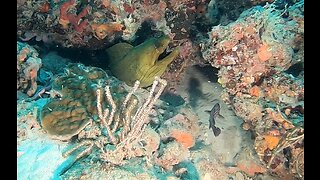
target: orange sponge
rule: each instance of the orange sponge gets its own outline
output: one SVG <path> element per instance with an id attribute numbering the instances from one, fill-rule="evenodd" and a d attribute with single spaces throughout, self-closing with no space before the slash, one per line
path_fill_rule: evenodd
<path id="1" fill-rule="evenodd" d="M 179 130 L 173 130 L 171 133 L 171 137 L 174 137 L 175 138 L 177 142 L 181 143 L 183 147 L 187 148 L 187 149 L 191 147 L 195 144 L 195 142 L 194 138 L 191 133 L 189 133 Z"/>

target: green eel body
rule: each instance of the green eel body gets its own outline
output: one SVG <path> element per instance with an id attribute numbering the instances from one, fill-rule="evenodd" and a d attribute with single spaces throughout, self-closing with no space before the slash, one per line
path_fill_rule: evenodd
<path id="1" fill-rule="evenodd" d="M 160 54 L 165 51 L 171 39 L 167 36 L 162 36 L 159 38 L 151 38 L 147 40 L 141 44 L 135 47 L 127 43 L 119 43 L 106 50 L 109 61 L 109 67 L 114 76 L 132 86 L 136 80 L 140 80 L 140 87 L 145 87 L 149 86 L 153 83 L 155 76 L 161 76 L 165 71 L 167 67 L 174 59 L 179 53 L 178 49 L 173 50 L 172 52 L 162 59 L 158 60 Z"/>

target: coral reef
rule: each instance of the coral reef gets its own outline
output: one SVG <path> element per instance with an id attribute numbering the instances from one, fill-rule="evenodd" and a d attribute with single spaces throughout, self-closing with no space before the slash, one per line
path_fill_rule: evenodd
<path id="1" fill-rule="evenodd" d="M 77 15 L 69 12 L 70 9 L 76 6 L 76 2 L 75 0 L 71 0 L 63 3 L 60 7 L 60 11 L 59 24 L 62 25 L 63 29 L 68 29 L 69 25 L 70 24 L 71 24 L 75 31 L 81 33 L 88 25 L 88 21 L 87 19 L 83 20 L 81 19 L 84 17 L 88 14 L 88 9 L 87 7 L 83 8 L 79 14 Z"/>
<path id="2" fill-rule="evenodd" d="M 276 4 L 268 4 L 263 7 L 258 6 L 243 12 L 238 20 L 226 26 L 217 26 L 213 28 L 209 35 L 210 39 L 202 49 L 204 58 L 213 66 L 219 68 L 218 76 L 219 76 L 218 82 L 226 89 L 222 97 L 234 109 L 236 114 L 244 120 L 243 127 L 246 130 L 251 130 L 256 134 L 255 147 L 260 159 L 269 168 L 275 172 L 283 175 L 289 169 L 292 173 L 295 168 L 289 168 L 297 161 L 297 156 L 291 156 L 290 160 L 286 159 L 286 154 L 279 152 L 285 149 L 290 149 L 288 153 L 291 154 L 293 150 L 299 151 L 303 151 L 303 131 L 303 127 L 304 91 L 303 74 L 296 77 L 289 73 L 291 67 L 304 61 L 302 55 L 303 51 L 303 11 L 304 1 L 299 1 L 291 6 L 281 9 L 276 9 Z M 297 141 L 291 141 L 286 137 L 290 134 L 291 138 Z M 289 161 L 290 166 L 284 164 Z"/>
<path id="3" fill-rule="evenodd" d="M 153 37 L 157 34 L 164 34 L 169 36 L 172 41 L 170 47 L 180 47 L 181 54 L 168 66 L 168 70 L 164 71 L 164 77 L 171 79 L 167 87 L 175 94 L 175 88 L 180 82 L 180 77 L 188 66 L 205 63 L 200 53 L 200 48 L 202 44 L 203 38 L 207 38 L 206 33 L 210 31 L 213 25 L 226 24 L 236 19 L 242 11 L 251 7 L 256 4 L 265 4 L 264 0 L 255 1 L 247 0 L 240 0 L 236 3 L 229 0 L 220 1 L 208 0 L 188 1 L 190 0 L 177 1 L 159 0 L 133 1 L 127 0 L 123 1 L 117 0 L 78 1 L 74 0 L 52 1 L 47 1 L 43 0 L 39 1 L 31 0 L 33 1 L 22 1 L 17 4 L 18 14 L 18 26 L 17 37 L 24 41 L 29 41 L 33 39 L 37 41 L 42 41 L 46 44 L 57 45 L 62 47 L 75 48 L 79 47 L 92 50 L 97 50 L 112 46 L 120 41 L 125 41 L 134 44 L 140 43 L 146 39 Z"/>
<path id="4" fill-rule="evenodd" d="M 46 166 L 42 159 L 48 162 L 48 178 L 77 179 L 249 179 L 258 179 L 262 176 L 266 179 L 304 179 L 304 0 L 196 0 L 141 0 L 137 1 L 125 0 L 18 0 L 17 5 L 17 39 L 37 45 L 33 46 L 17 41 L 17 103 L 18 171 L 21 178 L 42 174 Z M 221 128 L 221 135 L 214 137 L 206 112 L 218 101 L 224 118 L 218 118 L 215 123 Z M 106 71 L 95 66 L 107 67 Z M 63 54 L 70 59 L 59 57 Z M 30 159 L 30 164 L 23 165 Z"/>
<path id="5" fill-rule="evenodd" d="M 139 85 L 139 81 L 136 81 L 135 85 L 132 91 L 128 94 L 123 102 L 122 107 L 118 108 L 123 111 L 119 113 L 122 115 L 123 130 L 117 137 L 115 136 L 117 127 L 119 123 L 120 119 L 113 119 L 113 114 L 115 111 L 116 107 L 112 101 L 110 92 L 106 91 L 106 95 L 109 102 L 112 104 L 113 108 L 110 113 L 110 116 L 108 117 L 107 108 L 104 113 L 99 109 L 101 108 L 99 104 L 97 105 L 100 120 L 107 130 L 108 135 L 111 140 L 111 142 L 115 145 L 115 149 L 106 149 L 100 156 L 103 161 L 109 162 L 115 164 L 122 164 L 124 159 L 129 159 L 138 155 L 135 151 L 137 149 L 145 149 L 141 151 L 149 150 L 143 148 L 147 142 L 152 143 L 151 138 L 147 141 L 141 137 L 146 127 L 149 122 L 149 114 L 152 107 L 163 91 L 166 85 L 166 81 L 156 77 L 153 84 L 148 97 L 141 105 L 136 111 L 134 116 L 131 117 L 132 110 L 138 104 L 134 99 L 132 103 L 129 102 L 132 95 L 135 92 Z M 150 155 L 154 149 L 158 149 L 155 147 L 145 154 Z M 150 135 L 152 138 L 152 134 L 157 135 L 151 131 L 146 131 L 151 133 Z M 112 123 L 115 125 L 111 128 Z M 97 102 L 99 103 L 99 97 Z M 156 90 L 157 86 L 159 88 Z M 108 119 L 108 123 L 106 120 Z M 156 139 L 158 139 L 156 135 Z M 155 145 L 159 145 L 158 143 Z"/>
<path id="6" fill-rule="evenodd" d="M 163 0 L 157 1 L 153 0 L 143 1 L 121 1 L 117 0 L 79 1 L 74 0 L 54 1 L 48 1 L 44 0 L 38 1 L 22 1 L 17 4 L 17 11 L 18 27 L 17 36 L 25 41 L 31 40 L 34 36 L 39 41 L 61 45 L 63 47 L 83 47 L 91 49 L 100 49 L 114 44 L 114 41 L 120 38 L 126 41 L 135 41 L 139 36 L 152 37 L 151 33 L 142 34 L 137 32 L 142 28 L 142 25 L 146 22 L 151 25 L 151 32 L 163 33 L 175 40 L 173 46 L 180 46 L 188 42 L 187 44 L 192 43 L 193 48 L 188 49 L 196 59 L 184 58 L 177 62 L 172 68 L 178 66 L 180 70 L 184 64 L 201 63 L 201 57 L 199 54 L 199 40 L 204 33 L 208 32 L 213 24 L 215 25 L 212 14 L 218 14 L 218 16 L 227 16 L 231 9 L 241 11 L 245 8 L 232 7 L 237 5 L 241 6 L 242 3 L 233 3 L 228 1 L 218 2 L 206 0 L 196 1 L 171 1 Z M 245 9 L 250 7 L 254 4 L 247 0 Z M 220 9 L 220 11 L 212 13 L 212 9 Z"/>
<path id="7" fill-rule="evenodd" d="M 41 126 L 38 121 L 39 107 L 34 107 L 34 103 L 28 102 L 22 102 L 17 108 L 17 145 L 19 146 L 22 142 L 35 135 L 37 131 L 41 130 Z M 42 100 L 37 100 L 35 104 L 39 106 L 43 106 L 47 101 L 46 99 L 40 99 Z"/>
<path id="8" fill-rule="evenodd" d="M 41 121 L 43 126 L 48 132 L 50 134 L 61 140 L 66 140 L 79 133 L 92 120 L 93 116 L 98 114 L 96 107 L 96 89 L 98 84 L 105 83 L 107 82 L 114 85 L 111 89 L 115 91 L 119 94 L 118 98 L 122 98 L 123 93 L 125 93 L 125 90 L 116 79 L 109 77 L 101 68 L 86 67 L 81 64 L 69 64 L 66 68 L 64 74 L 53 81 L 52 85 L 52 89 L 60 94 L 60 96 L 52 99 L 46 104 L 41 113 Z M 63 128 L 62 124 L 65 124 L 65 128 Z M 120 99 L 116 99 L 115 101 L 120 101 Z M 59 114 L 58 118 L 55 117 Z M 57 127 L 53 126 L 57 124 Z"/>
<path id="9" fill-rule="evenodd" d="M 42 64 L 42 62 L 40 58 L 38 58 L 38 53 L 34 48 L 27 44 L 19 42 L 17 42 L 17 90 L 22 91 L 28 95 L 29 97 L 34 95 L 37 89 L 37 80 L 38 72 Z"/>
<path id="10" fill-rule="evenodd" d="M 288 21 L 280 17 L 281 12 L 277 11 L 270 13 L 275 8 L 271 7 L 257 7 L 243 13 L 241 18 L 227 26 L 218 26 L 214 27 L 210 35 L 210 41 L 206 47 L 203 48 L 203 57 L 207 60 L 215 67 L 220 68 L 219 73 L 219 82 L 222 86 L 227 88 L 228 92 L 233 95 L 237 93 L 239 89 L 250 89 L 252 85 L 257 84 L 258 82 L 263 80 L 263 77 L 288 69 L 292 63 L 293 49 L 291 48 L 294 43 L 296 33 L 294 33 L 298 27 L 298 24 L 293 21 Z M 286 29 L 290 28 L 291 31 L 282 31 L 283 23 L 287 23 Z M 277 34 L 276 38 L 271 34 Z M 210 49 L 205 50 L 207 46 Z M 259 15 L 256 14 L 258 11 Z"/>
<path id="11" fill-rule="evenodd" d="M 78 1 L 74 0 L 58 1 L 48 1 L 42 0 L 40 1 L 22 1 L 17 3 L 18 17 L 18 31 L 17 35 L 23 40 L 27 41 L 35 37 L 40 41 L 47 43 L 51 43 L 58 44 L 64 47 L 84 47 L 92 49 L 102 48 L 106 43 L 113 44 L 114 39 L 121 36 L 125 40 L 133 40 L 136 32 L 144 21 L 153 19 L 156 22 L 160 22 L 161 18 L 163 22 L 157 29 L 164 29 L 166 25 L 164 17 L 165 13 L 166 4 L 163 0 L 158 3 L 149 2 L 141 3 L 138 1 L 112 1 L 108 0 L 90 1 Z"/>
<path id="12" fill-rule="evenodd" d="M 215 0 L 211 0 L 209 4 L 208 5 L 208 12 L 206 15 L 214 25 L 222 24 L 220 25 L 226 25 L 238 19 L 241 13 L 246 10 L 256 5 L 262 5 L 266 3 L 267 2 L 271 3 L 275 1 L 273 0 L 218 0 L 220 1 Z"/>
<path id="13" fill-rule="evenodd" d="M 51 124 L 59 120 L 51 113 L 53 112 L 58 113 L 62 118 L 62 122 L 67 117 L 73 118 L 75 115 L 79 116 L 77 120 L 81 125 L 81 119 L 87 121 L 89 115 L 97 114 L 96 105 L 96 98 L 95 92 L 96 88 L 95 84 L 99 84 L 103 82 L 109 82 L 115 85 L 118 93 L 120 94 L 124 93 L 124 89 L 119 86 L 120 82 L 116 81 L 115 78 L 110 78 L 102 69 L 98 68 L 90 67 L 86 67 L 81 64 L 69 64 L 65 69 L 65 73 L 53 80 L 52 85 L 52 92 L 56 92 L 59 96 L 51 99 L 51 100 L 41 112 L 42 123 L 47 122 Z M 70 108 L 68 111 L 68 107 Z"/>
<path id="14" fill-rule="evenodd" d="M 75 156 L 75 161 L 91 152 L 92 148 L 96 146 L 101 149 L 100 156 L 102 161 L 114 164 L 122 164 L 124 159 L 129 159 L 133 157 L 140 156 L 150 155 L 159 147 L 160 137 L 150 127 L 145 131 L 146 126 L 149 122 L 149 113 L 155 102 L 159 97 L 167 82 L 156 77 L 148 97 L 144 103 L 139 103 L 137 98 L 133 94 L 137 89 L 140 84 L 137 80 L 132 89 L 129 93 L 120 85 L 118 80 L 110 78 L 106 73 L 99 68 L 90 67 L 86 67 L 80 64 L 70 64 L 66 69 L 66 73 L 53 81 L 53 90 L 59 92 L 61 97 L 53 99 L 44 106 L 41 112 L 41 125 L 51 138 L 62 140 L 69 140 L 74 136 L 78 135 L 78 138 L 82 140 L 79 144 L 67 151 L 65 155 L 73 154 L 77 149 L 87 147 L 82 152 Z M 108 85 L 103 89 L 100 87 L 107 83 Z M 142 134 L 144 138 L 140 138 Z"/>
<path id="15" fill-rule="evenodd" d="M 101 40 L 109 36 L 115 32 L 123 31 L 122 30 L 123 25 L 118 23 L 109 23 L 107 24 L 93 24 L 91 25 L 92 29 L 94 32 L 94 37 L 95 37 L 99 40 Z"/>
<path id="16" fill-rule="evenodd" d="M 196 140 L 200 134 L 199 130 L 199 126 L 197 123 L 198 119 L 196 115 L 188 108 L 184 108 L 180 110 L 180 113 L 171 118 L 167 119 L 163 124 L 158 130 L 160 137 L 164 140 L 168 139 L 173 138 L 179 143 L 186 149 L 188 149 L 194 146 Z"/>
<path id="17" fill-rule="evenodd" d="M 74 99 L 70 98 L 66 98 L 56 101 L 52 101 L 45 105 L 41 113 L 41 120 L 42 126 L 53 138 L 63 140 L 68 140 L 75 135 L 79 134 L 79 132 L 85 128 L 90 122 L 88 114 L 85 107 L 78 101 Z"/>
<path id="18" fill-rule="evenodd" d="M 63 74 L 64 72 L 64 68 L 66 68 L 67 64 L 71 62 L 71 60 L 66 58 L 61 57 L 58 53 L 54 51 L 50 51 L 50 52 L 42 57 L 42 65 L 41 69 L 48 71 L 55 75 L 56 74 Z"/>
<path id="19" fill-rule="evenodd" d="M 157 38 L 152 38 L 147 40 L 143 43 L 135 47 L 131 46 L 130 44 L 124 43 L 120 43 L 113 46 L 107 49 L 107 55 L 109 62 L 109 67 L 114 76 L 132 86 L 136 80 L 140 80 L 140 87 L 146 87 L 151 85 L 153 81 L 155 76 L 161 76 L 169 65 L 179 53 L 178 49 L 174 50 L 169 54 L 161 59 L 158 59 L 161 53 L 165 51 L 170 41 L 169 37 L 164 36 Z M 124 67 L 126 69 L 124 72 Z"/>
<path id="20" fill-rule="evenodd" d="M 192 111 L 190 108 L 185 107 L 179 110 L 180 113 L 164 121 L 158 130 L 158 132 L 162 141 L 165 142 L 170 141 L 165 144 L 164 152 L 159 155 L 156 160 L 156 163 L 162 167 L 167 170 L 172 170 L 173 166 L 178 164 L 183 161 L 188 160 L 190 156 L 190 149 L 195 145 L 196 141 L 200 134 L 200 128 L 197 122 L 199 121 L 198 117 Z"/>
<path id="21" fill-rule="evenodd" d="M 187 149 L 183 147 L 183 145 L 175 141 L 171 142 L 170 141 L 167 145 L 166 143 L 166 147 L 163 153 L 156 161 L 158 164 L 166 170 L 172 170 L 173 166 L 174 165 L 178 164 L 189 157 L 190 156 L 190 152 Z"/>

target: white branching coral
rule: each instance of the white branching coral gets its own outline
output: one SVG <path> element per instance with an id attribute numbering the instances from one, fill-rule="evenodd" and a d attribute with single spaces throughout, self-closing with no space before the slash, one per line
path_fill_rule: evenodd
<path id="1" fill-rule="evenodd" d="M 132 96 L 139 86 L 139 81 L 136 81 L 133 88 L 131 92 L 128 93 L 122 104 L 120 108 L 120 114 L 122 114 L 123 119 L 117 118 L 114 116 L 117 109 L 116 104 L 113 99 L 108 85 L 105 88 L 105 95 L 107 100 L 111 105 L 111 111 L 107 108 L 103 110 L 102 108 L 101 95 L 101 89 L 97 89 L 97 103 L 98 115 L 102 124 L 106 129 L 109 137 L 111 141 L 115 145 L 115 150 L 106 150 L 102 149 L 103 152 L 100 157 L 103 161 L 110 162 L 114 164 L 118 164 L 122 162 L 124 158 L 129 158 L 134 157 L 133 146 L 137 144 L 139 139 L 144 131 L 146 126 L 149 122 L 149 113 L 157 99 L 159 98 L 164 89 L 167 84 L 166 80 L 156 77 L 151 88 L 148 98 L 145 101 L 137 110 L 132 117 L 132 111 L 137 105 L 137 100 L 135 99 L 129 102 Z M 121 133 L 118 133 L 115 131 L 119 130 L 119 123 L 121 119 L 123 125 Z"/>
<path id="2" fill-rule="evenodd" d="M 89 154 L 94 147 L 98 147 L 101 153 L 100 157 L 102 161 L 113 164 L 122 164 L 124 159 L 128 159 L 137 156 L 135 150 L 143 148 L 139 142 L 141 136 L 144 132 L 149 122 L 149 114 L 153 106 L 163 91 L 167 84 L 167 81 L 156 76 L 151 89 L 149 95 L 139 108 L 137 108 L 138 104 L 138 100 L 132 97 L 137 90 L 141 82 L 136 81 L 133 88 L 126 96 L 122 102 L 120 107 L 116 106 L 119 102 L 116 103 L 110 90 L 110 86 L 106 86 L 104 90 L 106 98 L 110 107 L 103 108 L 103 100 L 102 95 L 103 90 L 100 86 L 96 91 L 97 99 L 97 109 L 99 120 L 97 124 L 91 120 L 91 126 L 99 127 L 98 128 L 99 133 L 93 133 L 99 136 L 95 138 L 89 137 L 85 138 L 76 146 L 66 151 L 63 155 L 67 156 L 73 153 L 79 148 L 86 147 L 83 151 L 75 156 L 74 161 L 76 161 L 82 157 Z M 114 148 L 108 148 L 107 146 L 112 144 Z M 104 129 L 108 132 L 106 134 L 102 133 Z M 96 131 L 96 128 L 91 128 L 91 131 Z M 87 133 L 90 134 L 90 130 L 87 130 Z M 134 114 L 133 116 L 134 109 L 137 109 Z"/>

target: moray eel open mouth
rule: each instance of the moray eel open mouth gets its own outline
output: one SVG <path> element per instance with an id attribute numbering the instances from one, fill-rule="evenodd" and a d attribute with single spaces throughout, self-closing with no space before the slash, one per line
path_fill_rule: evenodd
<path id="1" fill-rule="evenodd" d="M 161 61 L 162 60 L 172 52 L 174 50 L 170 50 L 169 45 L 159 56 L 157 60 L 157 61 Z"/>
<path id="2" fill-rule="evenodd" d="M 167 67 L 174 59 L 179 53 L 179 51 L 177 48 L 170 52 L 168 46 L 170 42 L 170 38 L 167 36 L 162 36 L 158 38 L 151 38 L 147 40 L 141 44 L 135 47 L 129 44 L 125 43 L 119 43 L 106 50 L 109 61 L 109 67 L 114 76 L 121 80 L 126 82 L 129 85 L 133 85 L 136 80 L 139 80 L 141 87 L 146 87 L 152 84 L 155 76 L 161 76 L 165 71 Z"/>

